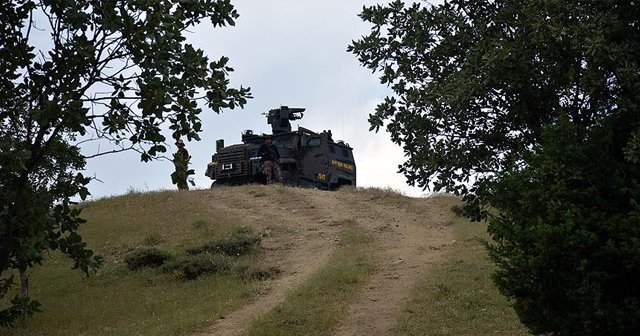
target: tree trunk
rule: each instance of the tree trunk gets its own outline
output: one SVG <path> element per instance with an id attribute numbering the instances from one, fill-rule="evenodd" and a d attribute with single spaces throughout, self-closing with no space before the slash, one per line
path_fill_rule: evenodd
<path id="1" fill-rule="evenodd" d="M 23 302 L 28 302 L 29 296 L 29 278 L 28 274 L 26 270 L 21 270 L 20 273 L 20 297 L 25 301 Z M 26 307 L 22 307 L 20 317 L 21 321 L 24 321 L 26 317 L 27 313 L 27 309 Z"/>

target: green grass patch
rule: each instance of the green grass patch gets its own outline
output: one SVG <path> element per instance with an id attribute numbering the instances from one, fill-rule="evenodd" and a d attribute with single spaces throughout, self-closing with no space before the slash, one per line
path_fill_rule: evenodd
<path id="1" fill-rule="evenodd" d="M 486 232 L 486 225 L 482 223 L 471 223 L 463 218 L 458 218 L 454 225 L 456 244 L 448 251 L 444 262 L 436 266 L 428 273 L 428 277 L 415 289 L 397 325 L 392 332 L 396 335 L 529 335 L 520 323 L 514 311 L 492 283 L 491 274 L 494 268 L 488 258 L 482 242 L 483 239 L 488 239 Z"/>
<path id="2" fill-rule="evenodd" d="M 212 210 L 210 203 L 215 196 L 212 191 L 191 191 L 187 193 L 163 192 L 143 194 L 135 193 L 127 196 L 110 198 L 84 204 L 83 215 L 89 222 L 81 228 L 81 232 L 95 252 L 105 256 L 106 265 L 88 278 L 78 271 L 71 270 L 72 262 L 57 252 L 48 254 L 44 263 L 30 271 L 31 296 L 42 304 L 42 312 L 27 320 L 23 326 L 15 329 L 0 329 L 0 334 L 9 336 L 46 335 L 187 335 L 215 322 L 219 316 L 225 315 L 250 301 L 257 295 L 261 280 L 277 272 L 258 268 L 259 254 L 222 259 L 206 253 L 165 273 L 159 268 L 151 268 L 172 261 L 181 261 L 186 249 L 195 247 L 210 241 L 229 241 L 234 234 L 249 233 L 232 215 Z M 129 271 L 125 257 L 135 255 L 134 262 L 136 271 Z M 208 274 L 191 281 L 184 281 L 188 274 Z"/>
<path id="3" fill-rule="evenodd" d="M 210 190 L 199 190 L 186 193 L 174 191 L 164 191 L 141 194 L 137 193 L 124 196 L 107 198 L 81 204 L 83 217 L 89 222 L 81 226 L 81 234 L 86 240 L 89 246 L 108 260 L 121 260 L 125 254 L 142 245 L 151 246 L 161 245 L 174 247 L 182 250 L 204 242 L 228 236 L 236 230 L 239 224 L 235 216 L 215 210 L 210 206 L 216 195 Z"/>
<path id="4" fill-rule="evenodd" d="M 225 314 L 247 303 L 256 293 L 258 282 L 242 281 L 239 277 L 228 273 L 218 274 L 186 282 L 172 274 L 162 274 L 157 270 L 148 268 L 133 272 L 129 271 L 124 264 L 108 264 L 97 274 L 89 278 L 83 276 L 76 271 L 70 271 L 70 265 L 63 256 L 56 254 L 32 276 L 33 294 L 42 304 L 43 312 L 28 319 L 25 326 L 14 329 L 0 329 L 0 334 L 9 336 L 58 335 L 184 335 L 214 322 L 217 316 Z"/>
<path id="5" fill-rule="evenodd" d="M 372 259 L 375 246 L 373 239 L 365 234 L 363 230 L 353 221 L 347 221 L 347 227 L 342 236 L 340 246 L 330 259 L 326 266 L 287 297 L 286 300 L 265 316 L 253 322 L 248 332 L 249 336 L 286 335 L 303 335 L 307 336 L 324 335 L 331 335 L 337 324 L 343 316 L 349 304 L 358 292 L 369 279 L 374 270 L 376 261 Z"/>

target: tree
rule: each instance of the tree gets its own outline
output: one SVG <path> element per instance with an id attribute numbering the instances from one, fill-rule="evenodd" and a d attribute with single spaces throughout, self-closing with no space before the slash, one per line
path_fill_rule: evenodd
<path id="1" fill-rule="evenodd" d="M 248 88 L 230 88 L 227 76 L 232 70 L 225 56 L 211 63 L 202 51 L 185 42 L 184 32 L 207 18 L 215 27 L 233 24 L 238 15 L 229 0 L 166 1 L 118 1 L 114 0 L 48 1 L 4 1 L 0 9 L 0 157 L 0 298 L 6 296 L 15 281 L 11 270 L 19 270 L 23 292 L 0 312 L 0 324 L 9 325 L 20 315 L 30 314 L 38 309 L 38 303 L 29 299 L 27 269 L 42 262 L 44 251 L 58 249 L 73 259 L 76 267 L 88 274 L 101 264 L 101 258 L 93 254 L 76 231 L 83 222 L 80 209 L 73 206 L 75 197 L 83 199 L 89 194 L 87 187 L 90 179 L 80 174 L 87 158 L 129 150 L 139 151 L 142 161 L 150 161 L 165 152 L 166 132 L 173 138 L 199 139 L 201 129 L 199 101 L 217 113 L 226 108 L 243 107 L 250 95 Z M 79 145 L 84 142 L 105 140 L 116 146 L 109 151 L 86 155 L 80 152 Z"/>
<path id="2" fill-rule="evenodd" d="M 501 211 L 490 223 L 489 231 L 495 242 L 489 246 L 489 254 L 499 267 L 494 278 L 500 290 L 514 301 L 514 306 L 523 323 L 536 333 L 556 332 L 561 335 L 635 335 L 640 333 L 640 267 L 639 263 L 640 249 L 640 207 L 637 202 L 640 198 L 640 169 L 614 158 L 612 133 L 608 126 L 598 126 L 586 132 L 564 118 L 544 130 L 538 152 L 528 157 L 526 168 L 504 174 L 496 184 L 490 203 Z"/>
<path id="3" fill-rule="evenodd" d="M 640 321 L 637 310 L 640 297 L 640 244 L 638 195 L 640 132 L 639 96 L 640 82 L 640 7 L 636 1 L 487 1 L 453 0 L 436 6 L 396 2 L 364 8 L 360 18 L 372 24 L 371 33 L 348 46 L 364 66 L 381 73 L 381 83 L 390 86 L 395 95 L 386 98 L 369 117 L 372 131 L 386 126 L 394 142 L 402 145 L 408 160 L 399 167 L 410 184 L 464 195 L 466 214 L 476 220 L 490 217 L 489 231 L 494 239 L 489 251 L 498 268 L 494 279 L 502 292 L 513 299 L 521 320 L 535 333 L 584 334 L 635 334 Z M 487 210 L 491 204 L 498 212 L 492 215 Z"/>

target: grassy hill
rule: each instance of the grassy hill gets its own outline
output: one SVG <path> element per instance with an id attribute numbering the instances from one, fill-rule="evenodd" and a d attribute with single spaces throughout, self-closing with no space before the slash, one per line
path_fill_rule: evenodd
<path id="1" fill-rule="evenodd" d="M 330 335 L 376 334 L 403 335 L 446 335 L 525 334 L 512 311 L 488 280 L 491 269 L 479 240 L 486 238 L 483 225 L 469 223 L 455 216 L 450 209 L 458 200 L 446 196 L 418 199 L 379 189 L 348 189 L 332 192 L 274 186 L 240 186 L 182 192 L 168 191 L 120 196 L 83 204 L 83 215 L 89 221 L 80 231 L 91 247 L 106 258 L 106 265 L 89 278 L 76 271 L 70 271 L 71 263 L 56 252 L 49 255 L 44 265 L 33 270 L 31 275 L 32 295 L 41 302 L 43 311 L 15 330 L 0 329 L 2 335 Z M 133 253 L 152 250 L 163 252 L 169 258 L 163 266 L 130 270 L 127 262 Z M 187 276 L 193 269 L 210 271 L 193 279 Z M 249 243 L 257 245 L 243 252 Z"/>

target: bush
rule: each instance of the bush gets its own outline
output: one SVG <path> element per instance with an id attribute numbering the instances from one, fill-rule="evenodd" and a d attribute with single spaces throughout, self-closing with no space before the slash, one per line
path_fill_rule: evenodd
<path id="1" fill-rule="evenodd" d="M 464 207 L 458 204 L 454 204 L 450 209 L 457 217 L 462 217 L 464 214 Z"/>
<path id="2" fill-rule="evenodd" d="M 535 334 L 549 333 L 556 335 L 640 335 L 640 205 L 640 169 L 616 156 L 621 149 L 611 145 L 611 133 L 592 130 L 582 137 L 572 125 L 562 124 L 547 131 L 541 151 L 530 160 L 531 164 L 525 169 L 504 176 L 496 187 L 492 202 L 501 212 L 490 222 L 489 231 L 495 241 L 488 246 L 491 257 L 499 266 L 494 278 L 501 292 L 514 300 L 516 310 L 522 322 Z"/>
<path id="3" fill-rule="evenodd" d="M 187 254 L 194 255 L 206 252 L 213 253 L 213 254 L 220 253 L 230 256 L 240 256 L 249 254 L 253 252 L 256 246 L 260 245 L 261 239 L 260 235 L 254 233 L 247 229 L 241 229 L 230 237 L 208 242 L 198 247 L 187 249 Z"/>
<path id="4" fill-rule="evenodd" d="M 140 247 L 135 250 L 127 255 L 124 260 L 130 270 L 135 270 L 146 267 L 158 267 L 171 258 L 170 254 L 155 247 Z"/>
<path id="5" fill-rule="evenodd" d="M 169 262 L 162 267 L 162 271 L 168 273 L 174 273 L 186 280 L 192 280 L 204 275 L 218 273 L 231 270 L 233 266 L 233 260 L 229 257 L 224 255 L 207 253 L 199 253 L 201 254 L 185 256 Z"/>

